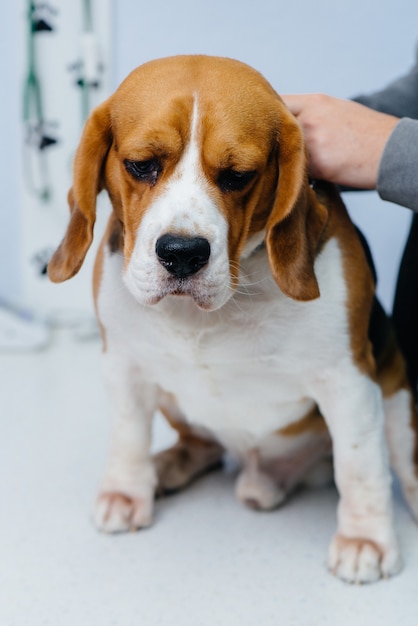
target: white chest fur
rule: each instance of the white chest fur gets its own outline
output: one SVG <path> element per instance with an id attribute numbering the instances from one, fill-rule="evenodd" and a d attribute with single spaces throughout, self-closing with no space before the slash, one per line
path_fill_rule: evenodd
<path id="1" fill-rule="evenodd" d="M 100 318 L 106 329 L 108 353 L 123 356 L 141 371 L 141 376 L 175 395 L 181 408 L 188 420 L 213 432 L 222 440 L 230 439 L 229 433 L 238 433 L 246 448 L 256 445 L 271 433 L 301 418 L 313 406 L 312 383 L 318 373 L 335 366 L 339 359 L 348 354 L 349 339 L 345 301 L 346 293 L 342 272 L 341 255 L 336 240 L 330 240 L 317 260 L 315 268 L 322 296 L 315 301 L 304 303 L 295 302 L 282 294 L 271 278 L 264 251 L 260 251 L 245 261 L 243 276 L 248 276 L 248 282 L 243 278 L 236 294 L 219 311 L 205 312 L 198 309 L 190 297 L 168 296 L 155 306 L 138 305 L 122 283 L 122 259 L 117 255 L 106 255 L 98 305 Z"/>

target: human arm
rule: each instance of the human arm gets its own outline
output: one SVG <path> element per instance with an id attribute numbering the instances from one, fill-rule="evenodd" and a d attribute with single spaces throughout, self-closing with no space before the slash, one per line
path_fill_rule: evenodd
<path id="1" fill-rule="evenodd" d="M 377 111 L 397 116 L 402 118 L 391 134 L 385 146 L 379 166 L 377 188 L 379 195 L 384 199 L 418 211 L 418 60 L 410 71 L 392 82 L 385 89 L 366 95 L 360 95 L 354 98 L 355 102 L 363 104 Z"/>
<path id="2" fill-rule="evenodd" d="M 354 102 L 318 95 L 285 96 L 284 100 L 299 120 L 304 131 L 310 155 L 310 168 L 312 177 L 324 178 L 345 186 L 361 188 L 376 188 L 382 198 L 418 211 L 418 62 L 408 73 L 391 83 L 384 90 L 354 98 Z"/>
<path id="3" fill-rule="evenodd" d="M 313 178 L 325 179 L 340 185 L 368 189 L 376 188 L 380 160 L 387 140 L 399 120 L 393 116 L 376 112 L 361 104 L 320 94 L 284 95 L 284 101 L 301 125 L 305 136 L 310 158 L 310 173 Z"/>

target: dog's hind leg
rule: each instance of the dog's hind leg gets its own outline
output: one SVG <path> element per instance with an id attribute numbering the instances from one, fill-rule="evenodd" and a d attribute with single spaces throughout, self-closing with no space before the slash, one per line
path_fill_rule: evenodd
<path id="1" fill-rule="evenodd" d="M 390 396 L 384 398 L 384 402 L 386 421 L 386 433 L 389 449 L 391 464 L 400 481 L 405 498 L 417 522 L 418 522 L 418 416 L 412 394 L 408 388 L 401 388 Z"/>
<path id="2" fill-rule="evenodd" d="M 386 441 L 388 445 L 391 465 L 398 477 L 406 500 L 416 520 L 418 521 L 418 416 L 413 395 L 408 380 L 405 362 L 396 342 L 394 333 L 386 316 L 377 310 L 375 305 L 375 319 L 378 323 L 383 339 L 376 359 L 378 381 L 382 389 L 384 404 Z"/>
<path id="3" fill-rule="evenodd" d="M 223 447 L 203 432 L 194 429 L 186 423 L 184 416 L 179 409 L 173 396 L 165 394 L 159 408 L 170 424 L 178 432 L 178 442 L 172 447 L 154 455 L 153 460 L 157 476 L 157 484 L 156 495 L 160 496 L 173 493 L 185 487 L 195 479 L 222 466 L 224 451 Z"/>
<path id="4" fill-rule="evenodd" d="M 416 520 L 418 521 L 418 416 L 413 395 L 408 380 L 406 364 L 397 343 L 395 334 L 390 320 L 377 300 L 375 300 L 372 315 L 370 330 L 370 337 L 373 343 L 377 368 L 377 378 L 382 391 L 384 403 L 386 440 L 388 445 L 391 465 L 400 481 L 405 498 Z"/>

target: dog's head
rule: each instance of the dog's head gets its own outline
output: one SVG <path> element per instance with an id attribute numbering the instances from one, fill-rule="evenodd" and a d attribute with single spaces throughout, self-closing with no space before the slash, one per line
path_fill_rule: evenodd
<path id="1" fill-rule="evenodd" d="M 201 309 L 213 310 L 222 306 L 232 294 L 239 279 L 240 261 L 265 242 L 272 274 L 280 289 L 287 295 L 298 300 L 310 300 L 318 297 L 319 291 L 313 268 L 318 241 L 326 220 L 326 210 L 316 199 L 307 181 L 305 148 L 300 127 L 271 86 L 258 72 L 243 64 L 229 59 L 199 56 L 180 56 L 148 63 L 133 71 L 111 97 L 93 111 L 86 124 L 75 159 L 73 186 L 69 194 L 71 217 L 65 237 L 49 263 L 49 277 L 57 282 L 68 279 L 79 270 L 93 237 L 96 196 L 101 189 L 107 189 L 117 219 L 121 225 L 125 283 L 136 299 L 143 304 L 154 304 L 167 295 L 189 295 Z"/>

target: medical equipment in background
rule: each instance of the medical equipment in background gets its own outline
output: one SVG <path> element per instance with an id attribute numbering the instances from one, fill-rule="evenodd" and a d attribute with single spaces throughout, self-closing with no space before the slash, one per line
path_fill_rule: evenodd
<path id="1" fill-rule="evenodd" d="M 81 114 L 82 112 L 82 123 L 86 120 L 91 109 L 91 92 L 100 86 L 100 74 L 103 69 L 100 59 L 98 38 L 94 30 L 91 4 L 91 0 L 82 0 L 83 8 L 83 30 L 80 43 L 81 47 L 81 59 L 71 67 L 78 72 L 78 77 L 76 83 L 81 89 L 82 97 Z"/>
<path id="2" fill-rule="evenodd" d="M 66 142 L 65 136 L 58 138 L 58 123 L 46 118 L 49 103 L 48 96 L 54 88 L 61 88 L 43 65 L 43 59 L 48 60 L 48 68 L 52 60 L 55 67 L 68 51 L 63 42 L 68 41 L 68 37 L 56 37 L 66 29 L 65 34 L 71 33 L 62 12 L 47 3 L 37 3 L 32 0 L 27 0 L 25 14 L 26 46 L 27 60 L 24 72 L 23 101 L 24 148 L 23 159 L 25 185 L 34 200 L 31 206 L 52 205 L 53 180 L 49 172 L 48 165 L 51 149 L 58 145 L 60 159 L 64 155 L 69 167 L 73 157 L 72 150 L 77 140 L 76 135 Z M 52 329 L 66 327 L 75 339 L 82 342 L 98 336 L 97 325 L 90 313 L 68 307 L 39 315 L 23 305 L 12 302 L 0 295 L 0 351 L 15 351 L 41 349 L 50 343 Z M 95 32 L 91 0 L 81 0 L 70 23 L 73 30 L 76 23 L 76 29 L 71 39 L 78 50 L 78 61 L 70 67 L 64 65 L 63 70 L 71 70 L 73 80 L 67 82 L 80 91 L 80 112 L 73 108 L 73 115 L 78 118 L 80 131 L 94 103 L 93 91 L 102 86 L 103 65 L 100 60 L 98 38 Z M 30 261 L 35 268 L 36 275 L 42 279 L 53 248 L 46 247 L 31 254 Z M 77 38 L 77 30 L 82 33 Z M 63 134 L 65 125 L 61 124 Z M 41 46 L 40 38 L 44 39 Z"/>
<path id="3" fill-rule="evenodd" d="M 35 154 L 31 151 L 26 151 L 25 158 L 25 175 L 29 190 L 43 203 L 50 202 L 52 194 L 52 186 L 49 175 L 46 154 L 48 148 L 57 144 L 59 140 L 55 131 L 58 123 L 45 120 L 44 107 L 44 92 L 40 75 L 37 48 L 37 39 L 45 33 L 50 34 L 56 31 L 53 21 L 58 14 L 57 10 L 49 4 L 43 3 L 36 4 L 33 0 L 28 0 L 27 7 L 27 68 L 24 88 L 23 107 L 23 119 L 25 127 L 26 143 L 28 147 L 35 148 Z M 69 67 L 70 71 L 76 72 L 76 86 L 81 89 L 81 126 L 88 116 L 91 108 L 91 97 L 92 91 L 100 87 L 100 75 L 103 70 L 103 66 L 100 60 L 98 37 L 94 30 L 91 0 L 82 0 L 82 33 L 79 41 L 80 49 L 80 59 Z"/>
<path id="4" fill-rule="evenodd" d="M 31 159 L 32 155 L 25 151 L 25 166 L 24 171 L 29 188 L 44 204 L 51 199 L 51 189 L 45 152 L 47 148 L 56 144 L 58 140 L 50 131 L 53 125 L 46 122 L 44 115 L 43 93 L 38 68 L 36 39 L 42 33 L 52 33 L 54 29 L 49 20 L 57 15 L 57 11 L 48 4 L 42 4 L 36 5 L 33 1 L 29 0 L 27 7 L 27 51 L 28 57 L 26 78 L 24 87 L 23 106 L 23 117 L 26 133 L 26 142 L 28 146 L 35 147 L 38 159 Z M 34 174 L 35 162 L 38 170 L 38 176 Z M 35 183 L 36 176 L 40 182 Z"/>

